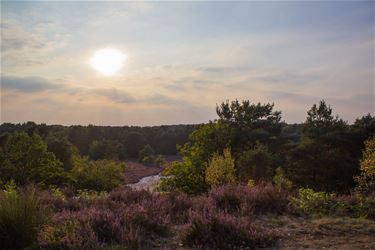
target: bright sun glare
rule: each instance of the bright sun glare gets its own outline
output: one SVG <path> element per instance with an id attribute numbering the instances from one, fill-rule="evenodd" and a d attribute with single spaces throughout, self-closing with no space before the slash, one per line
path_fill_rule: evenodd
<path id="1" fill-rule="evenodd" d="M 119 50 L 118 49 L 110 48 L 107 48 L 96 51 L 94 54 L 91 58 L 90 61 L 91 66 L 99 72 L 104 75 L 109 76 L 114 74 L 120 70 L 124 63 L 126 59 L 126 55 Z"/>

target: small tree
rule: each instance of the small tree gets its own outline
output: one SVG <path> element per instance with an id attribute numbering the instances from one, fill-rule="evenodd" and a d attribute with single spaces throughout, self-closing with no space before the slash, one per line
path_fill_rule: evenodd
<path id="1" fill-rule="evenodd" d="M 287 190 L 291 189 L 292 185 L 292 183 L 285 175 L 285 174 L 284 170 L 280 167 L 279 166 L 276 170 L 276 173 L 273 179 L 273 181 L 275 185 L 278 189 L 283 189 Z"/>
<path id="2" fill-rule="evenodd" d="M 207 183 L 212 186 L 217 186 L 235 182 L 236 181 L 235 170 L 234 160 L 231 155 L 230 151 L 227 147 L 227 149 L 224 149 L 223 155 L 218 155 L 220 154 L 215 153 L 210 161 L 206 170 L 206 175 L 205 175 Z"/>
<path id="3" fill-rule="evenodd" d="M 64 169 L 61 162 L 57 160 L 54 154 L 47 151 L 47 145 L 37 133 L 30 136 L 24 132 L 19 133 L 15 133 L 9 136 L 3 147 L 0 148 L 0 179 L 5 182 L 9 181 L 13 179 L 17 185 L 24 185 L 30 183 L 37 183 L 45 186 L 61 184 L 65 179 Z"/>
<path id="4" fill-rule="evenodd" d="M 356 189 L 361 192 L 366 194 L 368 193 L 375 192 L 375 136 L 365 142 L 365 148 L 363 152 L 363 157 L 360 163 L 360 175 L 355 178 L 358 185 Z"/>
<path id="5" fill-rule="evenodd" d="M 159 167 L 165 165 L 166 162 L 163 156 L 162 155 L 158 155 L 156 156 L 154 161 L 157 166 Z"/>
<path id="6" fill-rule="evenodd" d="M 153 164 L 155 156 L 154 155 L 154 151 L 152 147 L 148 144 L 139 152 L 139 161 L 147 165 L 148 164 Z"/>

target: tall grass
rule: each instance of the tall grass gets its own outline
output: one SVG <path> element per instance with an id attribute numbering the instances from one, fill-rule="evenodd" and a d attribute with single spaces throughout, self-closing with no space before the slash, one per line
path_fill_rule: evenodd
<path id="1" fill-rule="evenodd" d="M 22 249 L 33 246 L 36 241 L 39 230 L 41 226 L 46 220 L 46 212 L 40 204 L 37 197 L 34 189 L 29 189 L 22 192 L 17 192 L 15 188 L 4 191 L 0 191 L 0 249 Z"/>

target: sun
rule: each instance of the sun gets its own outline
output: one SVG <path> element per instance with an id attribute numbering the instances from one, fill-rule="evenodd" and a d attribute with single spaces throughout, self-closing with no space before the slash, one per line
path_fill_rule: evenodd
<path id="1" fill-rule="evenodd" d="M 113 75 L 121 69 L 123 65 L 126 60 L 126 55 L 119 50 L 118 49 L 110 48 L 104 48 L 106 49 L 101 49 L 96 51 L 91 58 L 90 61 L 91 66 L 100 73 L 106 76 L 110 76 Z"/>

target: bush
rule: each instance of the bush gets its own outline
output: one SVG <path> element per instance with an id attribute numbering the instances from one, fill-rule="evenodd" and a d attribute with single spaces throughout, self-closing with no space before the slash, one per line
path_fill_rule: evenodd
<path id="1" fill-rule="evenodd" d="M 224 213 L 215 213 L 211 211 L 211 213 L 192 213 L 190 225 L 181 239 L 183 243 L 189 246 L 193 246 L 199 249 L 239 249 L 265 247 L 270 245 L 277 239 L 278 235 L 275 231 L 257 227 L 256 227 L 248 222 L 250 221 L 243 218 L 237 218 Z"/>
<path id="2" fill-rule="evenodd" d="M 6 141 L 5 144 L 0 147 L 0 179 L 5 182 L 12 180 L 14 180 L 17 185 L 24 185 L 32 183 L 36 183 L 46 187 L 53 185 L 58 185 L 66 181 L 65 177 L 64 169 L 61 162 L 57 160 L 54 154 L 47 151 L 47 145 L 37 133 L 30 136 L 23 132 L 21 133 L 15 133 L 10 135 Z"/>
<path id="3" fill-rule="evenodd" d="M 207 185 L 201 172 L 201 169 L 197 169 L 191 161 L 187 160 L 182 162 L 173 162 L 167 166 L 163 173 L 164 177 L 161 178 L 158 189 L 161 191 L 168 192 L 175 191 L 180 192 L 184 192 L 188 194 L 198 194 L 207 191 Z"/>
<path id="4" fill-rule="evenodd" d="M 159 196 L 149 197 L 146 199 L 138 200 L 137 203 L 124 204 L 121 200 L 117 200 L 107 199 L 107 202 L 97 203 L 94 202 L 78 211 L 64 211 L 55 214 L 50 224 L 44 227 L 39 235 L 39 244 L 45 249 L 97 249 L 101 247 L 122 245 L 127 247 L 127 249 L 141 249 L 148 248 L 152 243 L 151 241 L 154 236 L 164 236 L 169 222 L 167 200 Z"/>
<path id="5" fill-rule="evenodd" d="M 205 173 L 206 175 L 206 181 L 209 185 L 214 186 L 218 186 L 230 183 L 234 183 L 236 180 L 235 172 L 234 159 L 233 160 L 229 149 L 224 149 L 223 155 L 222 156 L 216 153 L 213 156 L 209 163 Z"/>
<path id="6" fill-rule="evenodd" d="M 74 185 L 77 189 L 81 189 L 99 191 L 109 191 L 117 187 L 122 184 L 124 180 L 125 163 L 118 163 L 114 161 L 107 160 L 95 161 L 89 161 L 86 159 L 79 159 L 73 169 L 71 174 L 74 179 Z"/>
<path id="7" fill-rule="evenodd" d="M 347 216 L 359 218 L 366 218 L 370 219 L 375 220 L 375 196 L 367 196 L 367 197 L 360 195 L 348 195 L 342 196 L 337 197 L 336 202 L 334 206 L 334 216 Z"/>
<path id="8" fill-rule="evenodd" d="M 365 149 L 363 152 L 363 157 L 360 164 L 360 175 L 355 178 L 358 185 L 356 189 L 360 192 L 366 194 L 373 192 L 375 193 L 375 136 L 365 142 Z"/>
<path id="9" fill-rule="evenodd" d="M 276 173 L 273 179 L 273 181 L 275 185 L 278 189 L 290 190 L 291 189 L 293 184 L 292 183 L 285 175 L 285 174 L 284 170 L 280 167 L 279 166 L 276 170 Z"/>
<path id="10" fill-rule="evenodd" d="M 0 249 L 21 249 L 32 246 L 36 241 L 38 232 L 40 228 L 46 220 L 46 212 L 40 204 L 36 194 L 35 195 L 35 190 L 31 189 L 21 192 L 17 192 L 15 188 L 8 188 L 4 191 L 0 191 Z"/>
<path id="11" fill-rule="evenodd" d="M 300 188 L 297 197 L 291 198 L 291 204 L 294 209 L 298 212 L 309 215 L 314 214 L 329 214 L 334 206 L 335 202 L 336 195 L 334 194 L 323 192 L 315 192 L 314 190 L 307 188 Z"/>
<path id="12" fill-rule="evenodd" d="M 287 194 L 275 188 L 270 183 L 264 183 L 253 187 L 249 187 L 244 185 L 228 185 L 211 189 L 208 196 L 213 199 L 217 208 L 231 213 L 238 212 L 243 215 L 277 213 L 282 213 L 286 210 L 288 202 Z"/>

